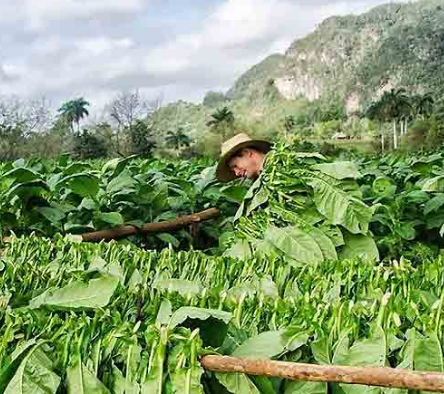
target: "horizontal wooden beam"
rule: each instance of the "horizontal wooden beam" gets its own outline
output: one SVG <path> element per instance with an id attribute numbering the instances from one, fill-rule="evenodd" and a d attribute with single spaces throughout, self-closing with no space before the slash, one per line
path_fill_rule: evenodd
<path id="1" fill-rule="evenodd" d="M 157 233 L 173 231 L 182 228 L 186 226 L 218 217 L 220 214 L 220 210 L 215 208 L 212 208 L 196 213 L 180 217 L 171 221 L 165 221 L 154 223 L 146 223 L 142 228 L 137 228 L 134 226 L 122 226 L 115 229 L 111 229 L 103 230 L 82 234 L 83 241 L 88 242 L 94 242 L 119 238 L 140 233 L 144 234 L 149 233 Z"/>
<path id="2" fill-rule="evenodd" d="M 330 365 L 322 365 L 286 362 L 269 360 L 260 360 L 223 356 L 209 355 L 201 358 L 201 366 L 210 371 L 228 373 L 243 373 L 252 375 L 281 378 L 300 381 L 329 382 L 396 388 L 427 391 L 444 393 L 444 373 L 415 371 L 383 367 L 357 367 Z"/>

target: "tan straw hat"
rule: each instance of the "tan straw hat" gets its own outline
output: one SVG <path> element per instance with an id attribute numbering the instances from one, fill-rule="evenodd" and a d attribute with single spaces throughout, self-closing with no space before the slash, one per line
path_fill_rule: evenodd
<path id="1" fill-rule="evenodd" d="M 228 164 L 229 160 L 239 151 L 244 148 L 253 148 L 266 153 L 271 150 L 271 143 L 263 140 L 255 140 L 251 139 L 246 133 L 241 133 L 236 135 L 222 144 L 221 151 L 221 157 L 218 165 L 216 171 L 216 176 L 218 180 L 223 181 L 228 181 L 232 180 L 236 178 L 235 174 Z"/>

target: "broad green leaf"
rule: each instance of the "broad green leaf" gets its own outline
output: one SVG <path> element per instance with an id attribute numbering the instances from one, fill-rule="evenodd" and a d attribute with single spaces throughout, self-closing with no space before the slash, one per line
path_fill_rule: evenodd
<path id="1" fill-rule="evenodd" d="M 336 179 L 342 180 L 347 178 L 356 179 L 361 177 L 358 167 L 355 163 L 348 161 L 336 161 L 338 162 L 318 164 L 311 167 L 312 168 L 330 176 Z"/>
<path id="2" fill-rule="evenodd" d="M 74 193 L 79 195 L 83 197 L 95 197 L 99 190 L 99 179 L 94 175 L 87 173 L 82 173 L 78 174 L 71 175 L 62 179 L 58 184 L 58 186 L 68 186 Z"/>
<path id="3" fill-rule="evenodd" d="M 106 276 L 95 279 L 93 279 L 86 283 L 85 282 L 77 281 L 59 289 L 49 289 L 40 295 L 31 300 L 29 305 L 32 309 L 46 307 L 51 309 L 62 310 L 90 309 L 101 308 L 105 307 L 109 302 L 119 283 L 119 279 L 112 276 Z"/>
<path id="4" fill-rule="evenodd" d="M 35 346 L 29 353 L 21 363 L 14 376 L 9 383 L 3 394 L 23 394 L 27 393 L 46 394 L 56 393 L 61 381 L 60 377 L 52 371 L 53 367 L 51 360 L 46 355 L 39 346 Z"/>
<path id="5" fill-rule="evenodd" d="M 197 366 L 186 369 L 184 368 L 176 369 L 173 373 L 170 372 L 171 382 L 172 380 L 173 393 L 178 394 L 204 394 L 204 390 L 200 381 L 204 371 L 200 366 Z"/>
<path id="6" fill-rule="evenodd" d="M 250 203 L 248 205 L 246 215 L 248 215 L 253 211 L 259 207 L 267 202 L 269 197 L 267 189 L 266 190 L 264 186 L 262 186 L 259 190 L 254 196 Z"/>
<path id="7" fill-rule="evenodd" d="M 218 380 L 230 393 L 237 394 L 261 394 L 257 388 L 252 382 L 245 374 L 239 373 L 215 373 L 215 375 Z"/>
<path id="8" fill-rule="evenodd" d="M 242 260 L 246 260 L 250 258 L 251 256 L 251 250 L 248 241 L 244 240 L 239 240 L 223 253 L 223 257 L 224 256 L 230 257 Z"/>
<path id="9" fill-rule="evenodd" d="M 439 193 L 434 197 L 427 202 L 424 206 L 424 214 L 427 215 L 432 212 L 435 212 L 439 210 L 444 204 L 444 193 Z"/>
<path id="10" fill-rule="evenodd" d="M 15 196 L 28 198 L 31 196 L 37 196 L 42 195 L 50 190 L 48 185 L 44 181 L 40 180 L 31 181 L 17 184 L 14 186 L 5 194 L 4 199 L 7 200 L 11 200 Z"/>
<path id="11" fill-rule="evenodd" d="M 286 256 L 294 260 L 299 264 L 314 264 L 324 261 L 324 256 L 318 244 L 312 236 L 307 232 L 297 227 L 291 227 L 279 228 L 271 225 L 265 232 L 264 239 L 269 242 Z"/>
<path id="12" fill-rule="evenodd" d="M 170 244 L 174 247 L 177 248 L 180 246 L 180 242 L 177 238 L 172 235 L 168 233 L 159 233 L 161 234 L 156 234 L 157 237 L 164 242 L 168 244 Z"/>
<path id="13" fill-rule="evenodd" d="M 60 222 L 65 218 L 65 214 L 63 212 L 56 208 L 50 207 L 39 207 L 35 208 L 37 212 L 41 213 L 45 218 L 51 222 L 51 223 L 56 224 Z"/>
<path id="14" fill-rule="evenodd" d="M 308 184 L 314 189 L 314 200 L 318 210 L 334 225 L 341 225 L 354 234 L 366 234 L 368 230 L 368 226 L 373 214 L 373 209 L 369 207 L 360 200 L 351 196 L 351 195 L 319 178 L 308 179 Z"/>
<path id="15" fill-rule="evenodd" d="M 1 182 L 8 181 L 9 187 L 13 184 L 24 183 L 36 180 L 36 179 L 41 178 L 39 174 L 32 170 L 24 167 L 19 167 L 11 170 L 2 175 L 0 179 Z"/>
<path id="16" fill-rule="evenodd" d="M 117 212 L 102 212 L 97 215 L 98 219 L 102 221 L 116 226 L 119 225 L 123 225 L 124 221 L 124 220 L 121 214 Z"/>
<path id="17" fill-rule="evenodd" d="M 163 325 L 169 325 L 167 324 L 171 321 L 172 311 L 172 307 L 171 303 L 168 299 L 164 299 L 161 304 L 156 318 L 156 325 L 159 327 Z"/>
<path id="18" fill-rule="evenodd" d="M 244 342 L 233 352 L 232 356 L 239 357 L 257 359 L 268 359 L 281 354 L 286 350 L 287 341 L 283 331 L 267 331 L 248 339 Z"/>
<path id="19" fill-rule="evenodd" d="M 393 184 L 390 179 L 383 177 L 379 177 L 374 180 L 374 181 L 372 185 L 373 192 L 380 197 L 386 197 L 394 195 L 396 191 L 396 185 Z"/>
<path id="20" fill-rule="evenodd" d="M 328 343 L 328 338 L 326 337 L 321 337 L 323 338 L 319 338 L 311 343 L 311 348 L 313 356 L 317 363 L 326 365 L 330 364 L 330 355 Z"/>
<path id="21" fill-rule="evenodd" d="M 77 209 L 80 210 L 84 209 L 89 211 L 93 211 L 99 208 L 99 204 L 92 199 L 87 197 L 85 197 L 80 204 Z"/>
<path id="22" fill-rule="evenodd" d="M 68 394 L 112 394 L 101 381 L 85 366 L 78 360 L 75 365 L 68 368 L 66 372 L 67 372 L 67 390 Z"/>
<path id="23" fill-rule="evenodd" d="M 427 180 L 423 183 L 422 187 L 422 191 L 425 192 L 437 192 L 441 193 L 444 192 L 444 176 L 442 175 Z"/>
<path id="24" fill-rule="evenodd" d="M 212 318 L 217 320 L 226 325 L 231 321 L 232 315 L 231 313 L 219 310 L 213 309 L 208 309 L 192 307 L 182 307 L 175 312 L 172 316 L 171 320 L 169 324 L 171 328 L 177 327 L 183 323 L 188 319 L 192 319 L 205 320 Z"/>
<path id="25" fill-rule="evenodd" d="M 154 288 L 163 291 L 172 292 L 176 292 L 184 296 L 196 296 L 202 293 L 203 288 L 204 289 L 203 285 L 199 282 L 181 279 L 172 279 L 162 280 L 156 279 L 151 286 Z"/>
<path id="26" fill-rule="evenodd" d="M 9 383 L 16 373 L 20 366 L 23 360 L 25 360 L 31 352 L 35 350 L 39 345 L 38 343 L 36 346 L 36 339 L 32 339 L 19 346 L 17 346 L 11 356 L 11 360 L 7 361 L 5 357 L 1 360 L 0 381 L 0 392 L 3 393 Z"/>
<path id="27" fill-rule="evenodd" d="M 286 385 L 285 388 L 284 394 L 327 394 L 328 390 L 327 391 L 328 387 L 327 383 L 321 382 L 306 382 L 300 381 L 302 382 L 291 382 Z"/>
<path id="28" fill-rule="evenodd" d="M 310 236 L 312 236 L 322 252 L 324 260 L 337 260 L 338 256 L 336 251 L 335 246 L 331 239 L 320 229 L 316 227 L 312 226 L 307 228 L 307 231 Z"/>
<path id="29" fill-rule="evenodd" d="M 106 188 L 107 194 L 112 195 L 116 193 L 125 192 L 135 192 L 135 186 L 137 185 L 137 181 L 136 181 L 127 174 L 123 173 L 117 177 L 111 180 L 108 184 Z"/>
<path id="30" fill-rule="evenodd" d="M 347 355 L 348 365 L 357 367 L 370 366 L 381 367 L 385 366 L 387 354 L 387 347 L 385 333 L 381 327 L 377 327 L 374 332 L 371 338 L 359 340 L 357 341 L 350 347 Z M 361 394 L 365 393 L 372 394 L 379 394 L 382 389 L 370 386 L 342 384 L 340 385 L 346 394 Z"/>
<path id="31" fill-rule="evenodd" d="M 345 240 L 345 245 L 342 249 L 339 254 L 340 259 L 349 259 L 362 258 L 366 259 L 379 261 L 379 252 L 375 242 L 373 238 L 363 235 L 346 234 L 344 238 Z"/>

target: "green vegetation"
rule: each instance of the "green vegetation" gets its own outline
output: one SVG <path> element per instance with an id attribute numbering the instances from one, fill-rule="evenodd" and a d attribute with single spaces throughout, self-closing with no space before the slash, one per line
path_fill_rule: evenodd
<path id="1" fill-rule="evenodd" d="M 419 264 L 404 259 L 383 265 L 360 259 L 324 262 L 314 266 L 292 266 L 282 257 L 235 260 L 225 257 L 209 257 L 197 252 L 145 252 L 113 243 L 93 245 L 58 239 L 51 242 L 33 237 L 12 242 L 1 258 L 2 275 L 0 282 L 1 301 L 0 388 L 4 393 L 195 393 L 288 393 L 327 392 L 327 383 L 295 383 L 261 377 L 206 372 L 199 366 L 199 356 L 214 353 L 245 357 L 327 364 L 389 366 L 443 372 L 442 326 L 443 279 L 444 265 L 442 258 L 430 259 L 418 253 Z M 332 384 L 328 390 L 342 390 L 347 393 L 365 393 L 369 388 Z"/>

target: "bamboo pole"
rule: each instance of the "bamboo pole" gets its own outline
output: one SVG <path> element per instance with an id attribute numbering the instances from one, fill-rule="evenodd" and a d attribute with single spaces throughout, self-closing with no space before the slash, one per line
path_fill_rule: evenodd
<path id="1" fill-rule="evenodd" d="M 423 372 L 383 367 L 358 367 L 306 364 L 267 360 L 257 360 L 224 356 L 209 355 L 201 358 L 201 364 L 206 370 L 217 372 L 231 372 L 270 377 L 282 378 L 290 380 L 343 383 L 406 389 L 431 391 L 444 393 L 444 373 L 430 372 Z"/>
<path id="2" fill-rule="evenodd" d="M 183 216 L 171 221 L 166 221 L 155 223 L 148 223 L 139 229 L 133 226 L 122 226 L 116 229 L 103 230 L 82 234 L 83 241 L 88 242 L 94 242 L 104 240 L 114 239 L 139 233 L 156 233 L 172 231 L 192 224 L 218 217 L 220 213 L 220 210 L 215 208 L 211 208 L 194 214 Z"/>

